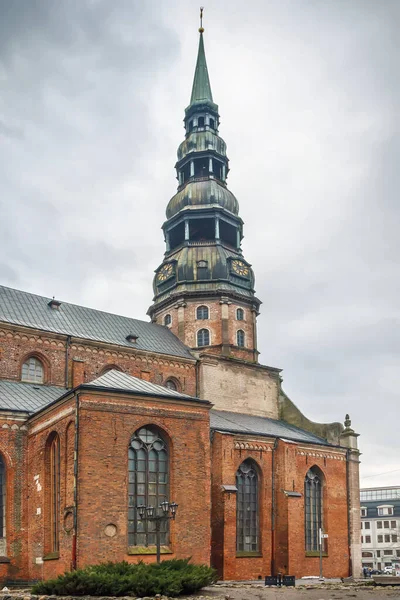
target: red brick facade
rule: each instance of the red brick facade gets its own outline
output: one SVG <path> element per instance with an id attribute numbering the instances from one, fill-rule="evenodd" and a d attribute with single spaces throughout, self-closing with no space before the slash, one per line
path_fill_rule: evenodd
<path id="1" fill-rule="evenodd" d="M 214 565 L 222 579 L 254 579 L 278 572 L 299 576 L 319 574 L 318 558 L 305 552 L 304 519 L 304 479 L 309 467 L 318 466 L 324 477 L 324 527 L 329 536 L 323 566 L 324 576 L 347 576 L 350 571 L 348 510 L 347 452 L 344 448 L 293 443 L 271 437 L 213 432 L 210 443 L 209 404 L 112 392 L 94 392 L 82 387 L 30 419 L 3 411 L 0 423 L 0 451 L 6 467 L 6 540 L 0 567 L 2 581 L 48 578 L 68 570 L 102 560 L 154 561 L 155 555 L 142 548 L 130 548 L 127 539 L 127 485 L 128 443 L 134 432 L 146 424 L 158 427 L 168 441 L 170 453 L 170 498 L 179 504 L 177 520 L 171 523 L 170 540 L 165 557 L 193 557 L 194 561 Z M 278 419 L 279 370 L 222 358 L 214 365 L 216 358 L 184 359 L 76 339 L 4 324 L 0 331 L 0 379 L 20 382 L 22 362 L 31 355 L 39 358 L 44 366 L 45 384 L 65 387 L 67 372 L 69 387 L 90 382 L 110 367 L 154 383 L 163 384 L 171 378 L 180 391 L 193 396 L 209 389 L 216 400 L 217 408 L 244 412 Z M 237 469 L 245 459 L 252 459 L 258 474 L 259 496 L 259 552 L 248 554 L 237 552 L 237 495 L 234 488 Z M 59 437 L 60 455 L 59 549 L 56 553 L 51 546 L 48 445 L 55 435 Z M 353 450 L 352 479 L 357 480 L 357 452 Z M 78 470 L 76 495 L 74 491 L 74 470 Z M 252 313 L 247 310 L 244 319 L 251 319 Z M 76 537 L 74 526 L 75 510 L 77 517 Z M 233 314 L 237 307 L 232 305 L 229 310 Z M 77 447 L 76 464 L 74 457 L 75 443 Z"/>

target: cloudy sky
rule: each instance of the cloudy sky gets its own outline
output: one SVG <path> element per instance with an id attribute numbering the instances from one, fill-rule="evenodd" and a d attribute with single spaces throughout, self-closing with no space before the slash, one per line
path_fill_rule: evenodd
<path id="1" fill-rule="evenodd" d="M 282 368 L 286 392 L 312 420 L 340 421 L 348 411 L 361 440 L 363 486 L 400 484 L 399 188 L 399 44 L 400 4 L 399 0 L 210 0 L 205 9 L 205 45 L 214 99 L 220 105 L 221 134 L 227 143 L 231 169 L 228 184 L 239 200 L 245 226 L 244 255 L 255 267 L 257 295 L 263 302 L 259 323 L 259 343 L 262 363 Z M 0 284 L 142 319 L 152 299 L 152 277 L 165 252 L 161 229 L 167 202 L 176 190 L 174 168 L 177 146 L 183 138 L 182 113 L 189 101 L 198 43 L 198 0 L 0 0 Z"/>

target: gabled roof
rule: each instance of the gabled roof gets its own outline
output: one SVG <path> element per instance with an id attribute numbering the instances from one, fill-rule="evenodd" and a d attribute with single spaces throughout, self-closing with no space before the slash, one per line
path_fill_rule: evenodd
<path id="1" fill-rule="evenodd" d="M 21 412 L 33 414 L 67 393 L 65 388 L 25 383 L 0 380 L 0 410 L 5 411 Z"/>
<path id="2" fill-rule="evenodd" d="M 234 433 L 251 434 L 265 436 L 277 437 L 299 442 L 306 442 L 315 444 L 330 445 L 326 440 L 311 433 L 290 425 L 285 422 L 264 417 L 225 411 L 211 410 L 210 415 L 210 426 L 212 430 Z"/>
<path id="3" fill-rule="evenodd" d="M 195 359 L 186 346 L 166 327 L 152 323 L 63 302 L 62 301 L 58 309 L 53 309 L 49 306 L 50 298 L 0 286 L 0 322 L 35 328 L 44 331 L 67 335 L 84 339 L 114 344 L 131 348 L 185 358 Z M 130 333 L 138 337 L 135 343 L 129 342 L 125 339 Z"/>
<path id="4" fill-rule="evenodd" d="M 92 388 L 98 388 L 131 392 L 152 396 L 158 396 L 205 402 L 195 397 L 172 390 L 166 387 L 149 382 L 119 371 L 113 369 L 91 382 L 82 385 L 83 389 Z"/>
<path id="5" fill-rule="evenodd" d="M 60 399 L 76 391 L 83 390 L 94 390 L 114 392 L 118 391 L 155 397 L 172 398 L 206 404 L 210 403 L 195 397 L 172 390 L 163 386 L 154 384 L 116 370 L 111 370 L 93 381 L 81 385 L 73 389 L 52 386 L 0 380 L 0 411 L 6 411 L 23 412 L 32 415 Z"/>

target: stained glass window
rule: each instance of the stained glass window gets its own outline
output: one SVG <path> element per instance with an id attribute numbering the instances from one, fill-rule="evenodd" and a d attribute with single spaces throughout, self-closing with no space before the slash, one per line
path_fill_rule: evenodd
<path id="1" fill-rule="evenodd" d="M 319 528 L 323 529 L 323 524 L 322 517 L 323 513 L 322 502 L 322 478 L 318 470 L 314 467 L 309 470 L 306 475 L 304 485 L 305 511 L 305 541 L 306 551 L 319 551 Z"/>
<path id="2" fill-rule="evenodd" d="M 236 475 L 237 497 L 237 551 L 242 552 L 257 552 L 259 549 L 259 532 L 258 481 L 257 472 L 254 465 L 251 460 L 246 460 L 240 466 Z"/>
<path id="3" fill-rule="evenodd" d="M 130 546 L 141 546 L 148 547 L 156 544 L 155 521 L 141 521 L 136 508 L 141 505 L 159 507 L 162 502 L 168 498 L 169 471 L 168 466 L 168 448 L 166 442 L 157 428 L 148 426 L 138 430 L 132 437 L 128 452 L 129 471 L 128 496 L 128 542 Z M 162 545 L 168 545 L 168 522 L 161 522 L 161 532 L 160 536 Z"/>
<path id="4" fill-rule="evenodd" d="M 22 381 L 35 383 L 42 384 L 44 383 L 44 371 L 42 363 L 38 359 L 34 357 L 30 357 L 23 363 L 22 368 L 22 372 L 21 377 Z"/>
<path id="5" fill-rule="evenodd" d="M 210 343 L 210 335 L 208 330 L 206 329 L 200 329 L 197 334 L 197 346 L 199 347 L 204 346 L 208 346 Z"/>

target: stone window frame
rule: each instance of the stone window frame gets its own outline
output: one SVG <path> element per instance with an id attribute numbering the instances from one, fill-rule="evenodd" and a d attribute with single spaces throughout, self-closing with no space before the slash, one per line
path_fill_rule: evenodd
<path id="1" fill-rule="evenodd" d="M 240 348 L 245 348 L 246 346 L 246 337 L 245 333 L 243 329 L 238 329 L 236 332 L 236 345 Z"/>
<path id="2" fill-rule="evenodd" d="M 210 320 L 210 307 L 206 304 L 199 304 L 201 305 L 197 305 L 195 311 L 195 316 L 196 320 L 202 320 L 200 321 Z M 199 309 L 205 309 L 203 308 L 207 309 L 207 317 L 199 317 Z"/>
<path id="3" fill-rule="evenodd" d="M 168 313 L 164 315 L 163 322 L 164 326 L 169 327 L 173 326 L 172 325 L 172 317 L 171 313 Z"/>
<path id="4" fill-rule="evenodd" d="M 236 320 L 244 322 L 245 320 L 245 312 L 243 308 L 241 307 L 237 307 L 236 310 Z M 240 317 L 238 316 L 241 315 Z"/>
<path id="5" fill-rule="evenodd" d="M 198 329 L 196 333 L 196 347 L 203 348 L 211 346 L 211 333 L 209 329 L 204 327 L 199 329 Z M 208 343 L 204 344 L 199 344 L 199 334 L 202 332 L 207 332 L 208 334 Z"/>

